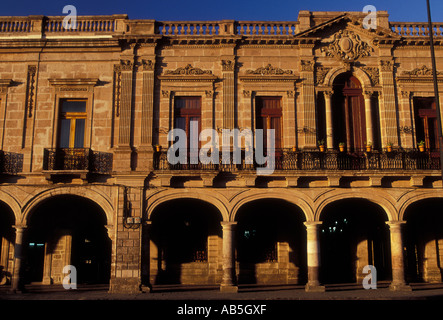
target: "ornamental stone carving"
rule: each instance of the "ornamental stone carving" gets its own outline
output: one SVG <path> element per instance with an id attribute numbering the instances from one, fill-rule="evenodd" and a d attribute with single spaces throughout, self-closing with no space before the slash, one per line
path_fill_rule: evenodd
<path id="1" fill-rule="evenodd" d="M 273 65 L 269 64 L 265 67 L 259 68 L 255 70 L 248 70 L 247 69 L 246 74 L 266 75 L 291 75 L 294 73 L 290 70 L 284 70 L 280 68 L 276 68 L 271 66 Z"/>
<path id="2" fill-rule="evenodd" d="M 404 71 L 403 73 L 404 75 L 415 76 L 432 76 L 433 74 L 433 70 L 428 68 L 426 65 L 423 65 L 422 67 L 414 69 L 410 71 Z M 439 75 L 442 73 L 437 71 L 437 75 Z"/>
<path id="3" fill-rule="evenodd" d="M 328 47 L 324 48 L 323 49 L 327 56 L 335 57 L 341 59 L 345 61 L 353 61 L 358 59 L 362 57 L 369 56 L 372 49 L 366 42 L 362 41 L 358 34 L 348 30 L 342 30 L 335 34 L 333 40 Z"/>
<path id="4" fill-rule="evenodd" d="M 212 75 L 212 71 L 210 70 L 203 70 L 199 68 L 194 67 L 190 64 L 189 64 L 185 67 L 178 68 L 174 70 L 169 70 L 165 71 L 165 74 L 168 75 Z"/>

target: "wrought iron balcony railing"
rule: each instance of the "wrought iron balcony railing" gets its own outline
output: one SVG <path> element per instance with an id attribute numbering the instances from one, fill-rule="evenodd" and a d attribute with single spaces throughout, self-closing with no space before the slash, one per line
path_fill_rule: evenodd
<path id="1" fill-rule="evenodd" d="M 12 174 L 14 175 L 20 172 L 22 172 L 23 168 L 23 154 L 15 153 L 11 152 L 7 152 L 0 150 L 0 173 L 8 174 Z"/>
<path id="2" fill-rule="evenodd" d="M 50 149 L 44 149 L 44 154 L 43 169 L 49 171 L 77 171 L 81 170 L 96 173 L 106 174 L 112 172 L 113 154 L 109 153 L 94 151 L 88 148 L 52 148 Z"/>
<path id="3" fill-rule="evenodd" d="M 270 164 L 276 170 L 353 170 L 357 171 L 364 170 L 440 170 L 440 156 L 439 152 L 426 151 L 422 152 L 414 149 L 406 150 L 397 150 L 390 152 L 379 151 L 367 152 L 363 151 L 349 152 L 341 152 L 334 150 L 330 150 L 323 152 L 316 150 L 310 150 L 294 151 L 291 149 L 278 149 L 270 159 L 273 163 L 258 164 L 254 159 L 253 163 L 245 161 L 245 150 L 241 151 L 241 162 L 235 164 L 232 151 L 230 154 L 230 161 L 222 161 L 222 153 L 219 154 L 219 161 L 216 163 L 211 162 L 207 163 L 200 162 L 193 164 L 189 162 L 191 152 L 187 155 L 188 163 L 171 164 L 168 159 L 166 150 L 156 152 L 154 158 L 154 170 L 184 170 L 225 171 L 229 172 L 247 170 L 252 170 L 261 167 L 270 167 Z"/>

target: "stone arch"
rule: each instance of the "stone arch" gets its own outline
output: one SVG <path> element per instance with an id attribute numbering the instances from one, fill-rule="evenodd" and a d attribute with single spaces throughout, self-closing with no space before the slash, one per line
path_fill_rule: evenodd
<path id="1" fill-rule="evenodd" d="M 275 193 L 267 191 L 268 192 L 262 191 L 264 192 L 251 191 L 241 194 L 241 198 L 237 200 L 233 206 L 230 219 L 231 221 L 235 221 L 239 208 L 245 204 L 256 200 L 265 199 L 276 199 L 283 200 L 300 208 L 305 216 L 306 221 L 314 221 L 314 213 L 312 208 L 312 204 L 305 200 L 307 195 L 296 192 L 283 192 Z M 295 198 L 299 201 L 294 201 Z"/>
<path id="2" fill-rule="evenodd" d="M 340 74 L 345 73 L 350 71 L 344 67 L 337 67 L 332 69 L 327 73 L 327 74 L 324 80 L 324 85 L 332 88 L 334 81 Z M 371 79 L 369 77 L 362 69 L 355 67 L 352 70 L 352 74 L 359 80 L 363 87 L 363 91 L 368 88 L 372 87 Z"/>
<path id="3" fill-rule="evenodd" d="M 16 224 L 20 221 L 21 212 L 21 208 L 19 202 L 11 195 L 3 191 L 0 191 L 0 201 L 6 204 L 12 211 L 13 212 Z"/>
<path id="4" fill-rule="evenodd" d="M 181 190 L 169 190 L 155 194 L 148 198 L 148 203 L 146 215 L 148 220 L 150 220 L 151 216 L 157 206 L 167 201 L 173 200 L 188 199 L 194 199 L 203 201 L 208 203 L 214 206 L 218 210 L 222 217 L 224 221 L 229 221 L 229 206 L 227 205 L 222 197 L 216 197 L 217 193 L 212 192 L 211 194 L 204 192 L 193 190 L 192 192 Z"/>
<path id="5" fill-rule="evenodd" d="M 438 193 L 430 191 L 431 192 L 427 192 L 416 194 L 412 195 L 414 196 L 409 197 L 399 204 L 398 208 L 399 216 L 398 220 L 403 222 L 405 213 L 410 205 L 418 201 L 430 199 L 443 199 L 443 194 Z"/>
<path id="6" fill-rule="evenodd" d="M 114 208 L 108 198 L 100 192 L 91 188 L 85 188 L 61 187 L 59 188 L 46 190 L 34 196 L 26 202 L 23 208 L 22 212 L 21 223 L 25 224 L 28 220 L 34 209 L 38 207 L 42 202 L 55 196 L 64 195 L 78 196 L 89 200 L 95 203 L 102 209 L 106 216 L 107 221 L 107 225 L 114 225 Z"/>
<path id="7" fill-rule="evenodd" d="M 373 193 L 358 191 L 350 193 L 349 191 L 335 190 L 325 196 L 320 198 L 315 209 L 315 221 L 320 221 L 321 214 L 326 207 L 330 204 L 337 201 L 349 199 L 364 199 L 369 201 L 381 207 L 384 211 L 387 217 L 387 221 L 397 221 L 398 219 L 397 211 L 391 200 L 381 195 L 376 195 Z"/>

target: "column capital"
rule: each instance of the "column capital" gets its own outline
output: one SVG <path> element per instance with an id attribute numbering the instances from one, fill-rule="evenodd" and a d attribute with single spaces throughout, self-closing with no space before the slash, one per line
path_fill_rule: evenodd
<path id="1" fill-rule="evenodd" d="M 221 222 L 222 227 L 227 227 L 227 228 L 231 227 L 235 227 L 238 223 L 237 221 L 221 221 L 220 224 Z"/>
<path id="2" fill-rule="evenodd" d="M 403 225 L 404 225 L 408 222 L 406 221 L 400 220 L 396 221 L 398 220 L 394 221 L 386 221 L 385 223 L 391 228 L 399 228 Z"/>
<path id="3" fill-rule="evenodd" d="M 320 226 L 324 223 L 321 221 L 307 221 L 303 223 L 305 224 L 304 225 L 308 228 L 315 228 L 322 227 Z"/>
<path id="4" fill-rule="evenodd" d="M 18 231 L 18 230 L 23 231 L 27 229 L 29 227 L 26 225 L 12 225 L 12 229 L 13 228 Z"/>

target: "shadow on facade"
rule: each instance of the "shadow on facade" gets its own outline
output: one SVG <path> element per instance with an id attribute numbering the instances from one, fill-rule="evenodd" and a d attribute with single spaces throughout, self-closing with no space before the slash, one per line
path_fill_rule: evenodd
<path id="1" fill-rule="evenodd" d="M 362 269 L 367 265 L 374 265 L 377 270 L 377 280 L 389 280 L 391 276 L 391 268 L 389 230 L 386 224 L 387 216 L 382 208 L 368 200 L 360 199 L 348 199 L 335 202 L 327 206 L 321 214 L 322 226 L 320 238 L 321 242 L 321 281 L 326 284 L 336 283 L 360 283 L 365 276 Z"/>
<path id="2" fill-rule="evenodd" d="M 106 216 L 100 207 L 90 200 L 75 196 L 57 196 L 46 200 L 33 211 L 28 220 L 28 231 L 25 249 L 25 257 L 24 274 L 26 283 L 41 282 L 45 284 L 62 283 L 63 278 L 67 275 L 62 272 L 65 265 L 74 265 L 77 270 L 77 283 L 108 283 L 110 276 L 111 242 L 107 234 L 106 226 Z"/>
<path id="3" fill-rule="evenodd" d="M 305 220 L 304 214 L 298 207 L 283 200 L 268 199 L 249 202 L 239 209 L 237 217 L 238 224 L 236 238 L 236 247 L 238 268 L 237 268 L 239 284 L 296 284 L 305 283 L 307 278 L 306 257 L 306 230 L 303 224 Z"/>
<path id="4" fill-rule="evenodd" d="M 443 268 L 442 264 L 443 258 L 443 217 L 441 213 L 443 206 L 443 199 L 428 199 L 416 202 L 409 206 L 405 212 L 404 219 L 407 223 L 405 229 L 406 259 L 407 280 L 410 282 L 443 282 Z"/>
<path id="5" fill-rule="evenodd" d="M 222 246 L 221 215 L 215 207 L 203 201 L 192 199 L 181 199 L 166 202 L 158 206 L 152 214 L 152 220 L 150 250 L 150 279 L 153 284 L 217 284 L 221 278 L 221 266 Z"/>
<path id="6" fill-rule="evenodd" d="M 0 202 L 0 284 L 6 284 L 10 283 L 12 274 L 12 257 L 13 247 L 15 240 L 15 232 L 12 226 L 15 224 L 15 218 L 13 213 L 9 206 L 2 202 Z"/>

